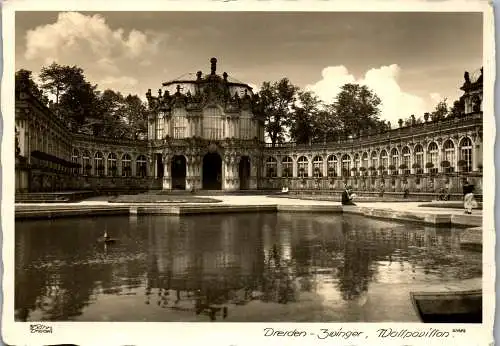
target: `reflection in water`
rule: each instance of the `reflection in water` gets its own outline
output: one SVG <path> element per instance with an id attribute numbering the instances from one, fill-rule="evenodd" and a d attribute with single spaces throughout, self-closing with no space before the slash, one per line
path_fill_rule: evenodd
<path id="1" fill-rule="evenodd" d="M 184 321 L 216 321 L 256 314 L 261 322 L 267 319 L 266 306 L 286 314 L 286 320 L 301 319 L 292 312 L 304 303 L 321 310 L 350 311 L 350 303 L 365 299 L 371 283 L 394 284 L 434 283 L 481 276 L 481 254 L 463 252 L 459 246 L 460 231 L 418 227 L 346 215 L 322 215 L 278 214 L 243 214 L 237 215 L 173 217 L 114 217 L 16 223 L 16 257 L 15 302 L 16 320 L 100 320 L 103 309 L 107 319 L 125 320 Z M 116 244 L 106 245 L 95 241 L 105 230 L 119 240 Z"/>

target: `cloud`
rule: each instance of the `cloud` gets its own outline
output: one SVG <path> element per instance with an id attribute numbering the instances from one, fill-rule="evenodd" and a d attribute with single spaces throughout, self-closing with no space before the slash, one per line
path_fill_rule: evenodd
<path id="1" fill-rule="evenodd" d="M 122 93 L 122 94 L 126 95 L 129 93 L 134 93 L 135 87 L 138 83 L 138 80 L 132 77 L 128 76 L 112 77 L 114 76 L 106 76 L 100 80 L 100 82 L 98 86 L 100 90 L 104 90 L 109 88 Z"/>
<path id="2" fill-rule="evenodd" d="M 339 92 L 342 85 L 349 83 L 356 83 L 365 85 L 375 92 L 382 101 L 380 117 L 394 124 L 401 118 L 406 118 L 413 114 L 417 116 L 422 116 L 424 112 L 431 111 L 437 102 L 443 98 L 437 93 L 430 94 L 426 99 L 402 90 L 398 82 L 401 71 L 400 67 L 395 64 L 387 66 L 382 66 L 378 68 L 373 68 L 367 71 L 362 78 L 357 78 L 349 72 L 345 66 L 332 66 L 324 68 L 322 72 L 322 79 L 315 83 L 306 86 L 305 89 L 315 92 L 319 98 L 328 103 L 331 103 Z"/>
<path id="3" fill-rule="evenodd" d="M 120 28 L 111 28 L 102 15 L 87 15 L 76 12 L 59 13 L 56 21 L 46 25 L 42 25 L 28 31 L 26 35 L 26 47 L 24 57 L 28 61 L 45 65 L 55 62 L 65 65 L 76 65 L 83 68 L 87 77 L 93 82 L 100 84 L 108 84 L 113 80 L 119 83 L 132 82 L 128 77 L 117 78 L 125 71 L 134 66 L 144 66 L 151 65 L 150 59 L 159 53 L 159 45 L 167 38 L 165 34 L 146 32 L 133 29 L 127 32 Z M 118 89 L 118 84 L 109 86 Z"/>

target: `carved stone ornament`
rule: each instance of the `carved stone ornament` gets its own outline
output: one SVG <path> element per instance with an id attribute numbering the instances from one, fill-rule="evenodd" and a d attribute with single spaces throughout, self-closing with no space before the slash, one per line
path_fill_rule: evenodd
<path id="1" fill-rule="evenodd" d="M 214 143 L 210 143 L 208 146 L 208 151 L 209 153 L 213 153 L 217 152 L 217 145 Z"/>

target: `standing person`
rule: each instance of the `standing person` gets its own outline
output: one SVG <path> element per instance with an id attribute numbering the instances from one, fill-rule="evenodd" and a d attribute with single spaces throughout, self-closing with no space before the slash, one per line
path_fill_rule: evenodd
<path id="1" fill-rule="evenodd" d="M 463 183 L 464 204 L 465 213 L 468 214 L 472 214 L 472 209 L 476 203 L 475 203 L 473 191 L 474 191 L 474 185 L 470 184 L 467 179 L 468 178 L 464 178 Z"/>

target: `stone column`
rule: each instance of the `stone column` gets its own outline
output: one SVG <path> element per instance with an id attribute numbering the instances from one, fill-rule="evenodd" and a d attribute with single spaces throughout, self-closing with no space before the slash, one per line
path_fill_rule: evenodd
<path id="1" fill-rule="evenodd" d="M 170 171 L 171 167 L 170 162 L 171 158 L 170 155 L 163 155 L 164 174 L 162 187 L 163 185 L 163 190 L 171 190 L 171 173 Z"/>
<path id="2" fill-rule="evenodd" d="M 258 187 L 258 183 L 257 181 L 258 177 L 257 173 L 257 169 L 262 166 L 259 161 L 259 158 L 256 156 L 251 156 L 250 159 L 250 170 L 249 185 L 249 189 L 257 189 Z M 294 169 L 296 173 L 296 167 L 294 164 Z"/>

